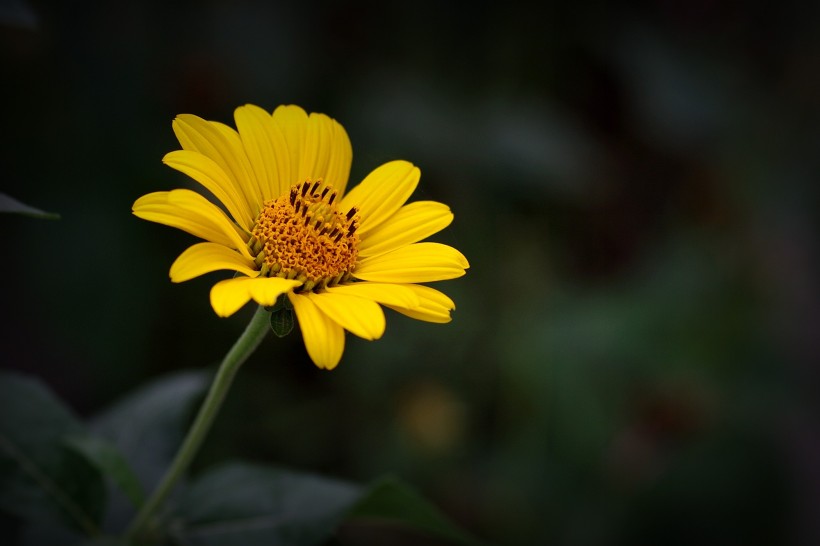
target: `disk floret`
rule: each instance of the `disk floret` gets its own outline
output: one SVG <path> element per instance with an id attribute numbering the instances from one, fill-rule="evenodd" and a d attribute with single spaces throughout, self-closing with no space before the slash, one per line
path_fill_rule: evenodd
<path id="1" fill-rule="evenodd" d="M 261 268 L 262 275 L 294 279 L 304 284 L 295 291 L 301 292 L 319 289 L 349 280 L 357 259 L 359 238 L 357 231 L 359 223 L 358 210 L 354 207 L 344 213 L 338 209 L 336 200 L 339 194 L 331 187 L 320 181 L 306 181 L 291 187 L 289 192 L 275 199 L 266 201 L 253 229 L 249 247 L 256 256 L 256 265 Z"/>

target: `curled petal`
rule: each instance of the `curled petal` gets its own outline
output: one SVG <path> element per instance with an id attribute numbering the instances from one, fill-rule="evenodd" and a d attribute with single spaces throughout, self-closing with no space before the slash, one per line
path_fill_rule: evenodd
<path id="1" fill-rule="evenodd" d="M 425 242 L 409 245 L 387 253 L 372 257 L 363 259 L 356 265 L 354 276 L 359 279 L 376 282 L 399 283 L 412 283 L 429 282 L 456 278 L 464 275 L 469 264 L 464 256 L 455 248 L 438 243 Z"/>
<path id="2" fill-rule="evenodd" d="M 448 297 L 439 291 L 429 287 L 421 285 L 409 284 L 410 285 L 402 285 L 415 293 L 420 303 L 417 307 L 407 307 L 398 305 L 387 305 L 387 307 L 412 318 L 428 322 L 439 323 L 446 323 L 451 321 L 450 312 L 455 309 L 455 303 Z"/>
<path id="3" fill-rule="evenodd" d="M 359 256 L 366 257 L 385 253 L 422 240 L 438 232 L 448 226 L 453 221 L 453 215 L 448 206 L 441 203 L 430 201 L 419 201 L 403 206 L 387 221 L 363 236 L 358 248 Z"/>
<path id="4" fill-rule="evenodd" d="M 174 120 L 172 127 L 183 149 L 197 152 L 207 157 L 213 161 L 228 175 L 238 188 L 244 197 L 248 209 L 254 217 L 258 212 L 262 202 L 261 193 L 252 172 L 252 168 L 243 148 L 239 135 L 231 128 L 216 122 L 210 122 L 191 114 L 181 114 Z"/>
<path id="5" fill-rule="evenodd" d="M 218 316 L 227 317 L 233 314 L 252 299 L 261 305 L 268 306 L 274 305 L 278 296 L 300 285 L 298 281 L 288 280 L 277 277 L 260 277 L 254 278 L 240 277 L 222 281 L 214 285 L 211 290 L 211 304 Z"/>
<path id="6" fill-rule="evenodd" d="M 205 242 L 193 245 L 184 251 L 171 266 L 170 273 L 171 280 L 176 283 L 183 282 L 207 273 L 219 270 L 231 270 L 239 272 L 250 277 L 256 277 L 260 273 L 254 267 L 254 261 L 227 247 L 216 243 Z"/>
<path id="7" fill-rule="evenodd" d="M 195 151 L 183 150 L 177 150 L 167 154 L 163 159 L 163 163 L 189 176 L 201 184 L 213 194 L 227 209 L 236 222 L 247 231 L 251 231 L 254 220 L 244 196 L 221 167 L 211 159 Z"/>
<path id="8" fill-rule="evenodd" d="M 339 285 L 325 289 L 329 294 L 346 294 L 368 299 L 381 304 L 392 305 L 397 305 L 402 307 L 413 308 L 421 304 L 414 291 L 404 286 L 388 283 L 357 282 L 352 284 Z"/>
<path id="9" fill-rule="evenodd" d="M 241 237 L 239 230 L 221 209 L 196 192 L 184 189 L 178 189 L 167 192 L 154 192 L 141 197 L 134 204 L 132 210 L 137 217 L 181 229 L 205 240 L 239 250 L 246 256 L 251 257 L 245 242 Z"/>
<path id="10" fill-rule="evenodd" d="M 380 306 L 372 300 L 340 293 L 325 293 L 318 294 L 309 293 L 308 297 L 322 312 L 345 329 L 364 339 L 371 340 L 378 339 L 383 335 L 385 328 L 385 319 L 384 314 Z"/>

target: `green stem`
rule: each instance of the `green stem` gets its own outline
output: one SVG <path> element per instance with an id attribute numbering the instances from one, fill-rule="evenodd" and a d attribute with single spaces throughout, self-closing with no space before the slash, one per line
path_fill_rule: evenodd
<path id="1" fill-rule="evenodd" d="M 199 449 L 210 428 L 213 421 L 219 410 L 236 373 L 241 365 L 254 351 L 270 329 L 269 320 L 270 313 L 260 306 L 242 334 L 222 361 L 216 376 L 194 422 L 176 456 L 160 483 L 135 517 L 125 534 L 127 542 L 137 536 L 186 470 Z"/>

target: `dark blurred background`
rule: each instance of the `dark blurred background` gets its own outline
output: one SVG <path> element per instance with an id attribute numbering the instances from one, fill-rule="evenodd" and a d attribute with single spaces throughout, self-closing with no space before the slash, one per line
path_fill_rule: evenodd
<path id="1" fill-rule="evenodd" d="M 299 335 L 269 339 L 244 367 L 196 467 L 202 469 L 233 456 L 361 481 L 392 472 L 408 480 L 474 534 L 497 544 L 820 544 L 820 430 L 818 418 L 818 175 L 820 171 L 820 31 L 817 3 L 676 1 L 612 4 L 591 0 L 526 7 L 513 4 L 421 2 L 62 2 L 5 0 L 0 11 L 0 166 L 0 191 L 63 217 L 58 221 L 2 216 L 2 366 L 39 375 L 82 416 L 91 416 L 146 381 L 183 368 L 213 369 L 250 317 L 250 306 L 229 320 L 215 317 L 207 298 L 218 273 L 176 286 L 168 281 L 169 265 L 194 237 L 132 217 L 129 207 L 143 193 L 195 185 L 159 161 L 177 146 L 170 124 L 176 113 L 191 113 L 232 124 L 233 108 L 249 102 L 270 110 L 286 102 L 331 115 L 345 125 L 354 146 L 353 183 L 384 161 L 403 157 L 421 166 L 423 180 L 414 198 L 444 201 L 455 211 L 455 223 L 436 239 L 462 249 L 473 265 L 464 279 L 440 284 L 459 306 L 450 325 L 423 324 L 388 311 L 388 331 L 379 343 L 350 337 L 339 369 L 324 373 L 309 363 Z"/>

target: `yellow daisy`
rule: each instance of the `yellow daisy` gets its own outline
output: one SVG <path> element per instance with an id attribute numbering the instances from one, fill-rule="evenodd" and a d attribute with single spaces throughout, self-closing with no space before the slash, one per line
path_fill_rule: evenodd
<path id="1" fill-rule="evenodd" d="M 212 307 L 219 316 L 230 316 L 251 300 L 270 308 L 285 293 L 300 325 L 307 352 L 318 367 L 332 369 L 338 364 L 344 349 L 344 329 L 369 341 L 382 336 L 386 321 L 380 304 L 418 320 L 447 323 L 455 304 L 446 295 L 421 283 L 452 279 L 464 275 L 469 263 L 459 251 L 441 243 L 419 242 L 448 226 L 454 217 L 446 205 L 431 201 L 406 202 L 419 182 L 420 170 L 407 161 L 392 161 L 377 168 L 345 195 L 352 158 L 351 142 L 341 124 L 323 114 L 307 113 L 298 106 L 280 106 L 272 113 L 248 104 L 235 110 L 236 129 L 186 113 L 175 118 L 172 127 L 183 149 L 167 153 L 162 162 L 198 181 L 224 206 L 224 210 L 197 192 L 181 189 L 146 194 L 133 204 L 133 213 L 140 218 L 178 228 L 205 240 L 186 249 L 171 266 L 170 279 L 177 283 L 217 270 L 233 270 L 236 276 L 213 285 L 210 295 Z"/>

